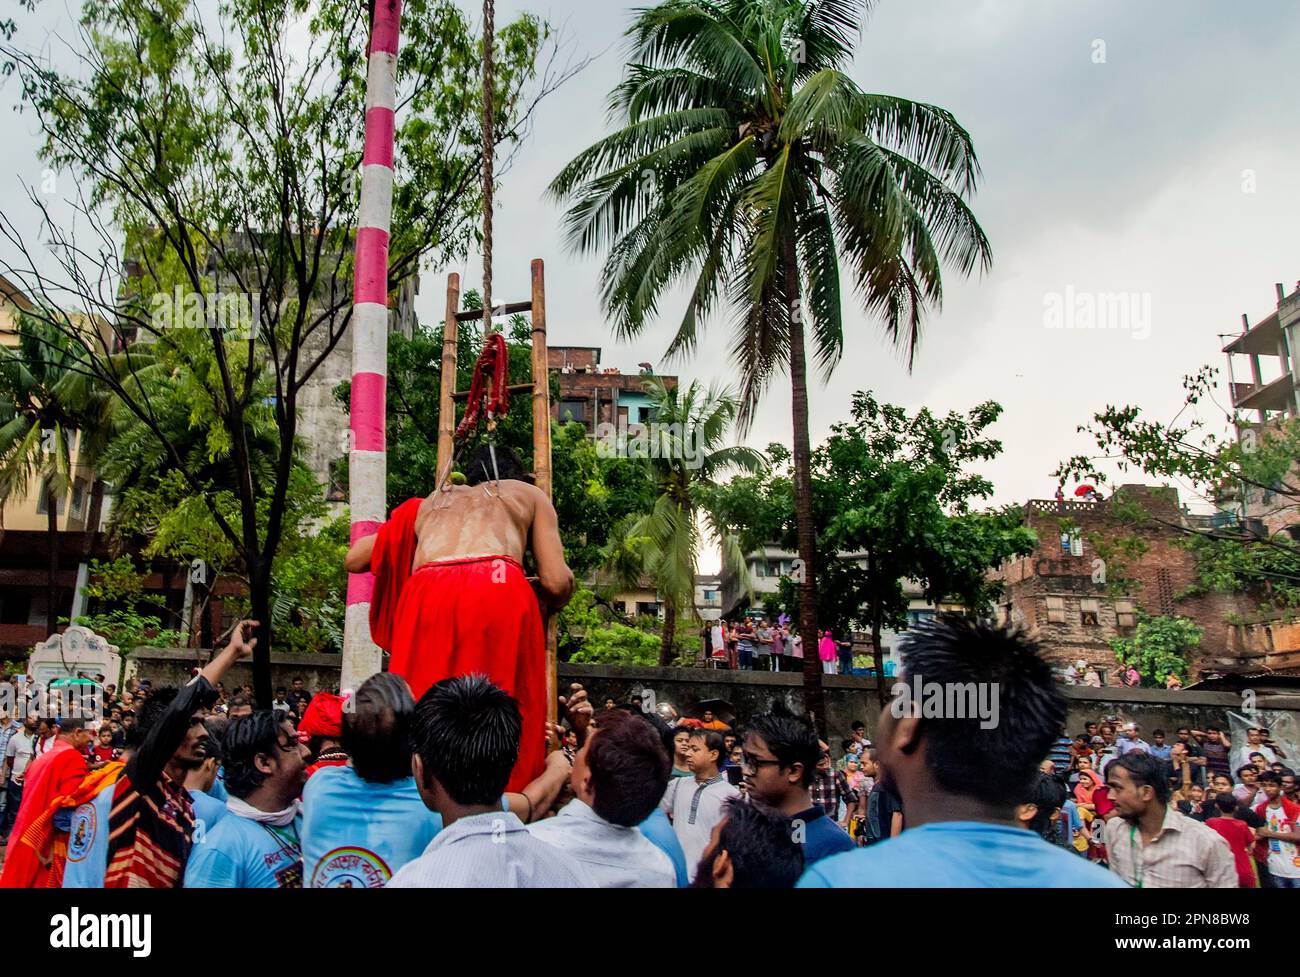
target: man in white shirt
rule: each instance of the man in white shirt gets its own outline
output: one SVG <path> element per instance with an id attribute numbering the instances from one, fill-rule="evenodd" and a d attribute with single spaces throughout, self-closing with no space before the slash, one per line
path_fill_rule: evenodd
<path id="1" fill-rule="evenodd" d="M 1250 755 L 1254 753 L 1260 753 L 1270 766 L 1281 758 L 1285 759 L 1266 738 L 1266 730 L 1256 727 L 1250 727 L 1247 731 L 1247 743 L 1233 751 L 1232 766 L 1234 770 L 1251 763 Z"/>
<path id="2" fill-rule="evenodd" d="M 418 703 L 412 731 L 412 773 L 424 805 L 441 815 L 443 827 L 418 858 L 404 865 L 387 885 L 394 888 L 559 888 L 592 887 L 579 863 L 562 851 L 533 837 L 515 814 L 502 810 L 501 799 L 518 756 L 522 722 L 519 706 L 510 695 L 480 674 L 442 680 L 430 688 Z"/>
<path id="3" fill-rule="evenodd" d="M 590 734 L 575 758 L 570 780 L 575 796 L 555 817 L 534 823 L 528 829 L 533 836 L 561 850 L 578 862 L 598 888 L 674 888 L 677 876 L 670 858 L 643 835 L 638 827 L 655 809 L 669 781 L 669 763 L 658 734 L 643 717 L 615 708 L 594 715 Z"/>
<path id="4" fill-rule="evenodd" d="M 688 742 L 688 763 L 694 774 L 693 778 L 674 778 L 665 792 L 659 807 L 671 818 L 674 830 L 683 849 L 690 880 L 694 881 L 701 859 L 709 845 L 715 827 L 723 817 L 723 806 L 729 799 L 739 796 L 739 791 L 718 773 L 723 760 L 724 742 L 721 734 L 713 730 L 694 730 Z"/>
<path id="5" fill-rule="evenodd" d="M 5 812 L 0 821 L 0 844 L 5 841 L 17 815 L 21 803 L 24 777 L 26 769 L 35 756 L 38 733 L 38 720 L 30 715 L 24 722 L 23 728 L 12 735 L 5 750 L 4 767 L 7 782 Z"/>
<path id="6" fill-rule="evenodd" d="M 1118 756 L 1123 756 L 1131 752 L 1138 751 L 1150 754 L 1150 746 L 1143 740 L 1139 738 L 1139 729 L 1136 723 L 1128 723 L 1121 729 L 1121 734 L 1116 744 L 1116 752 Z"/>

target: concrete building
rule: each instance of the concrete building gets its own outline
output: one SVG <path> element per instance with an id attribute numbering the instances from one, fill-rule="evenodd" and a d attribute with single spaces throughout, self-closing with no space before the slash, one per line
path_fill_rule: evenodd
<path id="1" fill-rule="evenodd" d="M 646 379 L 655 379 L 671 389 L 677 385 L 678 377 L 655 375 L 650 364 L 641 364 L 640 373 L 626 374 L 615 368 L 601 367 L 601 347 L 550 346 L 548 350 L 548 366 L 559 378 L 560 395 L 552 405 L 552 416 L 561 422 L 575 421 L 584 425 L 590 434 L 595 434 L 598 426 L 605 424 L 627 429 L 650 421 L 650 400 L 643 387 Z"/>
<path id="2" fill-rule="evenodd" d="M 694 597 L 696 610 L 700 617 L 706 621 L 718 620 L 722 614 L 722 601 L 721 576 L 697 574 L 695 578 L 695 593 Z"/>
<path id="3" fill-rule="evenodd" d="M 1237 427 L 1237 439 L 1261 437 L 1284 419 L 1293 420 L 1300 416 L 1300 282 L 1289 296 L 1282 284 L 1276 284 L 1277 309 L 1253 325 L 1243 313 L 1241 333 L 1225 346 L 1232 406 L 1243 417 Z M 1300 507 L 1294 493 L 1285 494 L 1254 486 L 1226 485 L 1218 503 L 1227 511 L 1234 514 L 1254 531 L 1272 535 L 1284 530 L 1300 540 Z M 1299 463 L 1292 471 L 1293 477 L 1300 481 Z M 1248 378 L 1238 382 L 1238 373 Z"/>
<path id="4" fill-rule="evenodd" d="M 1238 623 L 1256 610 L 1253 602 L 1243 595 L 1221 593 L 1189 594 L 1197 578 L 1195 557 L 1181 544 L 1186 535 L 1178 527 L 1195 528 L 1195 520 L 1180 507 L 1177 489 L 1127 484 L 1105 502 L 1033 500 L 1025 504 L 1026 524 L 1037 533 L 1040 543 L 1033 554 L 1008 563 L 995 574 L 1007 588 L 998 615 L 1000 623 L 1020 625 L 1041 644 L 1044 654 L 1060 671 L 1079 659 L 1095 667 L 1107 685 L 1118 685 L 1118 667 L 1109 641 L 1133 634 L 1140 611 L 1155 616 L 1184 616 L 1204 630 L 1202 642 L 1192 659 L 1191 678 L 1261 668 L 1274 671 L 1300 666 L 1300 642 L 1293 652 L 1274 648 L 1267 657 L 1251 651 L 1250 644 L 1264 639 L 1250 637 Z M 1118 500 L 1139 502 L 1149 517 L 1136 524 L 1118 511 Z M 1136 553 L 1108 560 L 1101 554 L 1121 540 L 1137 542 Z"/>

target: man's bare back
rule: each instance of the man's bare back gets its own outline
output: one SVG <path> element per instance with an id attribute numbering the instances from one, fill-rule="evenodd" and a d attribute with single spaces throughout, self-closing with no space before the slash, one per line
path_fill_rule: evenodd
<path id="1" fill-rule="evenodd" d="M 514 479 L 471 486 L 448 485 L 425 499 L 416 518 L 415 529 L 418 541 L 412 569 L 434 562 L 492 556 L 508 556 L 522 564 L 538 500 L 546 501 L 544 494 L 534 486 Z"/>

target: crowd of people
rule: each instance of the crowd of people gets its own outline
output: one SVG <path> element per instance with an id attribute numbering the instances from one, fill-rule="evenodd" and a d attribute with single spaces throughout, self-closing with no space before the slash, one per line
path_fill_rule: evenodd
<path id="1" fill-rule="evenodd" d="M 870 740 L 860 720 L 834 752 L 809 719 L 780 706 L 739 720 L 706 708 L 691 716 L 606 699 L 598 709 L 579 685 L 560 699 L 561 722 L 544 730 L 550 748 L 542 774 L 515 792 L 508 782 L 527 732 L 517 700 L 481 674 L 438 681 L 416 701 L 401 675 L 378 673 L 349 696 L 308 692 L 298 679 L 261 709 L 248 688 L 226 689 L 222 679 L 256 644 L 247 625 L 186 686 L 160 689 L 137 681 L 104 701 L 102 717 L 0 719 L 6 791 L 3 887 L 652 887 L 749 888 L 949 886 L 1220 887 L 1300 885 L 1295 774 L 1267 729 L 1255 728 L 1236 746 L 1224 730 L 1179 728 L 1175 741 L 1105 717 L 1067 734 L 1065 700 L 1049 666 L 1024 638 L 964 618 L 943 616 L 909 631 L 902 674 L 945 688 L 990 684 L 1005 703 L 997 723 L 885 707 Z"/>
<path id="2" fill-rule="evenodd" d="M 705 623 L 701 633 L 704 658 L 712 667 L 734 670 L 783 671 L 802 671 L 805 655 L 802 638 L 785 615 L 772 622 L 763 617 L 755 618 L 744 617 L 731 621 L 724 619 Z M 823 671 L 828 674 L 850 674 L 853 670 L 854 653 L 851 638 L 836 639 L 828 629 L 820 634 L 816 651 Z M 892 675 L 892 667 L 886 671 Z"/>

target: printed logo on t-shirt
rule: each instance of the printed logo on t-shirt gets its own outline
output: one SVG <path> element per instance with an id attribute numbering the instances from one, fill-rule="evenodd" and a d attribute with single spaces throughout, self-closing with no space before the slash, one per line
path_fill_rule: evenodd
<path id="1" fill-rule="evenodd" d="M 346 847 L 332 850 L 325 855 L 313 873 L 311 888 L 376 888 L 385 886 L 392 877 L 392 872 L 383 859 L 374 853 L 362 848 Z"/>
<path id="2" fill-rule="evenodd" d="M 95 839 L 97 817 L 93 804 L 83 804 L 76 809 L 71 823 L 68 846 L 67 857 L 69 862 L 79 862 L 85 858 Z"/>

